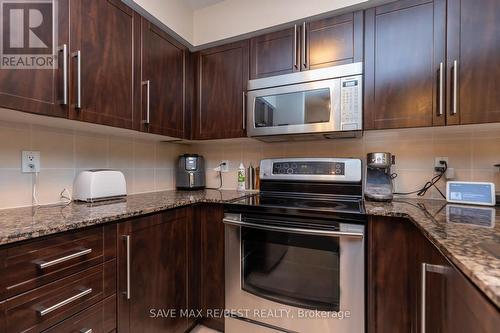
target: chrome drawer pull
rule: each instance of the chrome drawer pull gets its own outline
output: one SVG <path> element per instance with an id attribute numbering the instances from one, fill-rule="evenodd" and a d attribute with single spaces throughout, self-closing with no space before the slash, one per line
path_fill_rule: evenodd
<path id="1" fill-rule="evenodd" d="M 92 288 L 88 288 L 77 294 L 73 296 L 68 298 L 65 300 L 46 308 L 42 310 L 37 310 L 38 315 L 40 316 L 44 316 L 64 306 L 81 298 L 93 292 Z"/>
<path id="2" fill-rule="evenodd" d="M 84 328 L 79 331 L 81 333 L 93 333 L 93 330 L 91 329 Z"/>
<path id="3" fill-rule="evenodd" d="M 421 296 L 420 294 L 421 300 L 421 307 L 420 312 L 421 310 L 420 325 L 421 325 L 420 332 L 422 333 L 426 333 L 426 297 L 427 279 L 426 277 L 428 272 L 436 273 L 445 275 L 449 270 L 449 268 L 445 266 L 426 263 L 421 263 Z"/>
<path id="4" fill-rule="evenodd" d="M 50 261 L 46 262 L 42 261 L 35 261 L 36 265 L 37 264 L 38 268 L 43 269 L 63 262 L 76 258 L 86 255 L 92 252 L 92 249 L 85 249 L 78 252 L 71 254 L 67 256 L 63 257 Z"/>

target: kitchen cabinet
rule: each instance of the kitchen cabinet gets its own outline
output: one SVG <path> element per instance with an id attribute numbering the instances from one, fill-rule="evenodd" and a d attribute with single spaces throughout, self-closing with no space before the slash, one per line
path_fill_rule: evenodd
<path id="1" fill-rule="evenodd" d="M 500 122 L 500 96 L 497 92 L 497 86 L 500 81 L 500 68 L 498 64 L 500 57 L 500 27 L 498 23 L 500 19 L 500 2 L 496 0 L 469 1 L 463 0 L 448 0 L 447 55 L 447 78 L 448 124 L 466 124 L 496 122 Z"/>
<path id="2" fill-rule="evenodd" d="M 368 224 L 367 307 L 368 311 L 367 322 L 368 332 L 424 332 L 431 333 L 478 332 L 485 333 L 496 332 L 500 324 L 500 314 L 498 308 L 487 299 L 424 235 L 411 221 L 403 218 L 371 217 Z"/>
<path id="3" fill-rule="evenodd" d="M 118 284 L 119 288 L 118 305 L 118 331 L 123 333 L 130 332 L 185 332 L 188 328 L 188 320 L 185 316 L 181 316 L 180 311 L 188 308 L 188 233 L 190 221 L 190 209 L 175 209 L 134 219 L 118 224 Z"/>
<path id="4" fill-rule="evenodd" d="M 250 72 L 251 79 L 261 78 L 271 76 L 285 74 L 300 71 L 300 64 L 299 53 L 300 49 L 299 42 L 299 29 L 296 24 L 295 27 L 276 32 L 270 33 L 255 37 L 250 40 Z"/>
<path id="5" fill-rule="evenodd" d="M 249 74 L 249 62 L 248 41 L 246 40 L 200 51 L 197 55 L 197 84 L 196 109 L 193 113 L 194 133 L 194 139 L 217 139 L 241 137 L 245 136 L 246 119 L 245 114 L 245 95 Z"/>
<path id="6" fill-rule="evenodd" d="M 197 269 L 199 278 L 199 307 L 205 315 L 202 321 L 204 325 L 216 330 L 224 331 L 224 318 L 219 318 L 212 316 L 206 316 L 208 309 L 225 309 L 225 267 L 224 260 L 225 256 L 224 251 L 224 225 L 222 222 L 224 215 L 223 206 L 216 204 L 203 204 L 195 207 L 195 219 L 198 224 L 198 228 L 200 237 L 197 241 L 199 245 L 199 265 Z"/>
<path id="7" fill-rule="evenodd" d="M 362 61 L 363 55 L 363 11 L 358 11 L 320 20 L 298 24 L 291 28 L 255 37 L 250 40 L 250 75 L 252 79 L 284 74 L 305 70 L 313 69 Z"/>
<path id="8" fill-rule="evenodd" d="M 77 230 L 5 246 L 0 249 L 0 332 L 41 332 L 55 325 L 49 332 L 69 331 L 65 329 L 57 330 L 55 327 L 71 327 L 77 330 L 87 328 L 99 332 L 108 332 L 116 328 L 116 284 L 117 277 L 116 267 L 116 224 Z"/>
<path id="9" fill-rule="evenodd" d="M 184 136 L 185 121 L 184 117 L 185 99 L 186 93 L 185 72 L 187 49 L 153 24 L 143 18 L 141 32 L 142 39 L 141 48 L 142 69 L 141 88 L 141 110 L 143 130 L 157 134 L 180 138 Z"/>
<path id="10" fill-rule="evenodd" d="M 390 3 L 386 5 L 368 9 L 365 14 L 365 80 L 364 119 L 365 129 L 399 128 L 441 125 L 445 124 L 444 96 L 445 92 L 444 71 L 446 48 L 446 0 L 404 0 Z"/>
<path id="11" fill-rule="evenodd" d="M 57 17 L 54 18 L 57 23 L 58 34 L 56 43 L 59 50 L 57 54 L 57 67 L 53 69 L 0 69 L 0 107 L 44 115 L 62 117 L 68 117 L 68 101 L 64 99 L 64 94 L 67 93 L 67 83 L 64 75 L 65 69 L 65 59 L 67 62 L 67 49 L 69 41 L 68 31 L 69 17 L 69 0 L 57 0 Z"/>
<path id="12" fill-rule="evenodd" d="M 139 91 L 139 66 L 138 45 L 140 30 L 140 16 L 122 2 L 118 0 L 77 0 L 71 2 L 70 13 L 70 97 L 71 105 L 69 114 L 71 119 L 130 129 L 137 128 L 138 124 L 135 103 L 139 102 L 136 95 Z"/>

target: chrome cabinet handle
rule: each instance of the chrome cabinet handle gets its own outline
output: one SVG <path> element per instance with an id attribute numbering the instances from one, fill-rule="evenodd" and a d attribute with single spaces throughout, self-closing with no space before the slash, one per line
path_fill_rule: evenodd
<path id="1" fill-rule="evenodd" d="M 37 310 L 38 315 L 40 316 L 44 316 L 64 306 L 81 298 L 93 292 L 92 288 L 88 288 L 75 295 L 68 298 L 58 303 L 46 308 L 42 310 Z"/>
<path id="2" fill-rule="evenodd" d="M 81 51 L 79 50 L 77 51 L 72 53 L 72 57 L 77 59 L 77 100 L 75 104 L 75 108 L 80 109 L 82 108 L 82 98 L 81 77 Z"/>
<path id="3" fill-rule="evenodd" d="M 425 262 L 421 264 L 421 319 L 420 325 L 421 323 L 421 328 L 420 333 L 426 333 L 426 276 L 427 272 L 432 272 L 440 274 L 446 274 L 449 268 L 445 266 L 439 265 L 429 264 Z"/>
<path id="4" fill-rule="evenodd" d="M 93 329 L 90 329 L 84 328 L 79 331 L 81 333 L 93 333 Z"/>
<path id="5" fill-rule="evenodd" d="M 443 62 L 440 62 L 439 69 L 439 104 L 438 109 L 439 107 L 438 114 L 440 116 L 444 115 L 443 114 L 444 106 L 444 66 Z"/>
<path id="6" fill-rule="evenodd" d="M 84 249 L 75 253 L 62 257 L 47 262 L 39 260 L 34 261 L 38 267 L 40 269 L 44 269 L 51 266 L 73 259 L 89 254 L 93 251 L 90 247 L 89 249 Z"/>
<path id="7" fill-rule="evenodd" d="M 242 93 L 242 127 L 244 131 L 246 128 L 246 94 L 244 90 Z"/>
<path id="8" fill-rule="evenodd" d="M 314 235 L 336 237 L 344 237 L 359 238 L 363 238 L 363 233 L 355 232 L 334 231 L 326 230 L 320 230 L 297 228 L 282 227 L 270 225 L 264 225 L 247 222 L 224 218 L 223 223 L 231 225 L 247 227 L 257 229 L 273 231 L 277 231 L 301 234 Z"/>
<path id="9" fill-rule="evenodd" d="M 458 60 L 454 60 L 453 65 L 453 106 L 451 112 L 452 116 L 453 115 L 457 114 L 458 110 Z"/>
<path id="10" fill-rule="evenodd" d="M 303 65 L 306 69 L 307 67 L 307 63 L 306 48 L 306 22 L 303 22 L 303 29 L 302 33 L 303 37 L 302 44 L 302 59 Z"/>
<path id="11" fill-rule="evenodd" d="M 146 85 L 146 120 L 142 122 L 147 125 L 151 124 L 150 123 L 150 80 L 145 80 L 147 81 L 142 81 L 142 83 L 141 83 L 143 86 Z"/>
<path id="12" fill-rule="evenodd" d="M 293 55 L 293 64 L 295 68 L 298 68 L 298 54 L 297 45 L 297 24 L 295 24 L 294 27 L 294 39 L 293 48 L 294 46 Z"/>
<path id="13" fill-rule="evenodd" d="M 131 264 L 130 257 L 130 251 L 131 253 L 130 244 L 130 240 L 131 236 L 127 235 L 123 236 L 126 243 L 126 289 L 125 293 L 127 301 L 128 300 L 130 300 L 131 295 L 130 276 L 131 271 L 130 264 Z"/>
<path id="14" fill-rule="evenodd" d="M 61 52 L 62 50 L 63 56 L 63 96 L 62 100 L 59 104 L 66 105 L 68 104 L 68 65 L 67 61 L 68 55 L 68 49 L 67 44 L 63 44 L 60 48 L 59 46 L 59 52 Z"/>

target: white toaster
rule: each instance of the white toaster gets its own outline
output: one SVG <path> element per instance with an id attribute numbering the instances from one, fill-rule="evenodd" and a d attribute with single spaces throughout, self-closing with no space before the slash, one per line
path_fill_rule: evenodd
<path id="1" fill-rule="evenodd" d="M 95 169 L 97 170 L 89 170 L 80 172 L 74 180 L 73 189 L 73 200 L 91 202 L 113 199 L 126 197 L 127 193 L 126 186 L 126 181 L 123 173 L 115 170 Z"/>

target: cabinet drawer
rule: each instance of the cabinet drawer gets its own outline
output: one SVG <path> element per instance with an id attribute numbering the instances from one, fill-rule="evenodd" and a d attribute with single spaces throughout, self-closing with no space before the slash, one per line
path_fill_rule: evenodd
<path id="1" fill-rule="evenodd" d="M 43 332 L 44 333 L 108 333 L 112 331 L 116 328 L 116 295 L 112 295 L 112 296 L 97 304 L 54 326 Z"/>
<path id="2" fill-rule="evenodd" d="M 112 238 L 106 235 L 116 233 L 116 224 L 73 232 L 48 237 L 10 246 L 0 251 L 0 299 L 4 299 L 78 272 L 112 258 L 116 255 L 116 243 L 111 242 Z"/>
<path id="3" fill-rule="evenodd" d="M 21 332 L 39 332 L 79 312 L 109 296 L 116 292 L 116 260 L 107 262 L 103 265 L 99 265 L 62 279 L 6 300 L 0 304 L 0 332 L 16 333 Z"/>

